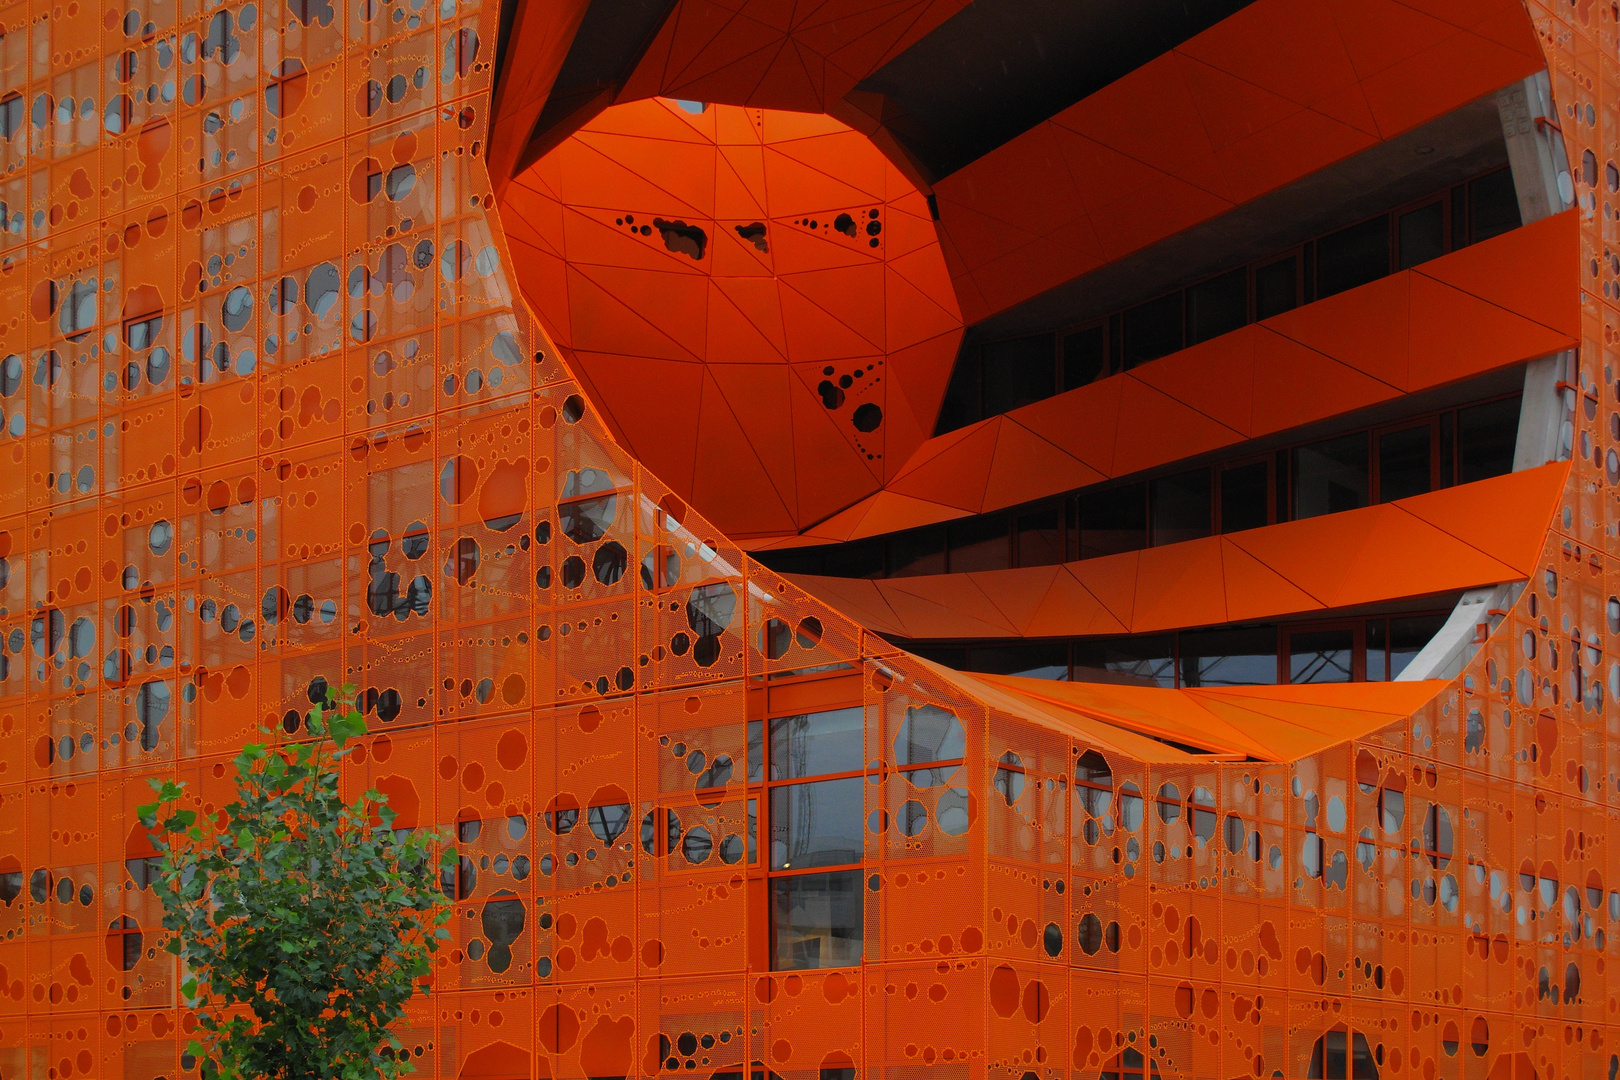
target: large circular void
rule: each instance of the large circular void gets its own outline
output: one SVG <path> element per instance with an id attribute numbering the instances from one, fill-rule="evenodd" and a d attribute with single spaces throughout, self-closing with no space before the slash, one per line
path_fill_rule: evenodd
<path id="1" fill-rule="evenodd" d="M 798 531 L 876 490 L 932 430 L 961 334 L 961 317 L 927 201 L 864 135 L 826 116 L 651 98 L 609 108 L 516 179 L 503 197 L 503 216 L 524 293 L 633 453 L 732 537 Z"/>

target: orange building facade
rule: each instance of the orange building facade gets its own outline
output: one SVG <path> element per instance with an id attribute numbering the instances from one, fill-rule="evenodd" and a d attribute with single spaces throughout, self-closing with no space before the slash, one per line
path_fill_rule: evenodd
<path id="1" fill-rule="evenodd" d="M 1262 0 L 1017 13 L 1006 5 L 562 0 L 268 0 L 30 3 L 0 7 L 0 1079 L 197 1075 L 136 807 L 154 776 L 187 779 L 206 812 L 228 799 L 227 762 L 264 725 L 291 739 L 328 684 L 355 683 L 372 732 L 346 764 L 353 791 L 386 790 L 403 826 L 446 830 L 453 937 L 400 1039 L 423 1077 L 1131 1080 L 1614 1080 L 1620 1069 L 1620 853 L 1609 842 L 1620 795 L 1620 31 L 1620 6 L 1586 0 Z"/>

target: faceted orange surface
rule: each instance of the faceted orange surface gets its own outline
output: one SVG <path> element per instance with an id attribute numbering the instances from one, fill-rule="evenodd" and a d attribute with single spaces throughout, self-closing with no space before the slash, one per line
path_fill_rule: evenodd
<path id="1" fill-rule="evenodd" d="M 826 116 L 657 99 L 617 106 L 602 114 L 512 182 L 503 195 L 504 216 L 525 295 L 628 449 L 729 533 L 738 537 L 799 531 L 875 491 L 931 432 L 961 337 L 960 315 L 926 201 L 865 137 Z"/>
<path id="2" fill-rule="evenodd" d="M 216 6 L 33 2 L 0 6 L 0 1078 L 195 1076 L 181 1052 L 191 1028 L 141 861 L 148 851 L 132 816 L 153 775 L 188 778 L 206 810 L 224 797 L 225 763 L 261 723 L 294 737 L 324 681 L 358 683 L 375 734 L 352 759 L 352 790 L 387 789 L 409 825 L 454 829 L 456 939 L 401 1039 L 425 1077 L 815 1076 L 1324 1078 L 1612 1078 L 1620 1068 L 1611 965 L 1620 910 L 1620 858 L 1607 832 L 1620 810 L 1620 579 L 1616 264 L 1605 260 L 1612 215 L 1594 165 L 1617 157 L 1616 16 L 1610 4 L 1428 0 L 1322 0 L 1347 35 L 1374 115 L 1401 120 L 1417 93 L 1473 85 L 1483 44 L 1544 49 L 1583 209 L 1564 302 L 1582 305 L 1571 468 L 1524 593 L 1460 676 L 1409 701 L 1343 690 L 1055 704 L 909 658 L 751 562 L 669 485 L 730 484 L 767 503 L 763 482 L 723 448 L 663 480 L 613 440 L 603 410 L 526 308 L 482 155 L 498 12 L 473 0 L 233 0 Z M 793 973 L 770 971 L 761 788 L 746 779 L 748 721 L 844 705 L 863 708 L 864 948 L 860 965 Z M 1152 737 L 1198 708 L 1267 753 L 1197 754 Z M 907 724 L 921 717 L 961 732 L 961 756 L 914 769 Z M 1508 261 L 1490 272 L 1496 302 L 1549 288 Z M 633 290 L 595 316 L 676 328 Z M 576 334 L 618 329 L 583 324 L 550 283 L 527 288 Z M 891 228 L 915 195 L 862 188 Z M 691 407 L 661 377 L 636 387 L 668 410 Z M 1149 117 L 1127 100 L 1110 122 L 1126 131 Z M 1506 500 L 1471 520 L 1521 514 Z M 1255 61 L 1301 75 L 1288 54 Z"/>

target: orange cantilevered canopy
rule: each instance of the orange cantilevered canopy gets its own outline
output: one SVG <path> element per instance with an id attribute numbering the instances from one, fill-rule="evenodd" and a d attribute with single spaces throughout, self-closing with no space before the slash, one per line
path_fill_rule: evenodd
<path id="1" fill-rule="evenodd" d="M 1345 608 L 1526 579 L 1534 570 L 1544 536 L 1568 477 L 1569 463 L 1558 462 L 1380 505 L 1070 563 L 992 571 L 872 579 L 794 576 L 800 586 L 887 637 L 911 642 L 1066 637 L 1155 632 Z M 1498 513 L 1501 506 L 1518 507 L 1513 515 Z"/>
<path id="2" fill-rule="evenodd" d="M 1419 709 L 1446 685 L 1443 681 L 1331 684 L 1182 689 L 1095 683 L 1077 683 L 999 675 L 958 675 L 954 677 L 999 690 L 1093 737 L 1129 738 L 1128 747 L 1133 754 L 1144 754 L 1141 742 L 1159 742 L 1159 747 L 1144 752 L 1153 760 L 1186 760 L 1205 756 L 1273 761 L 1290 761 L 1377 729 Z"/>

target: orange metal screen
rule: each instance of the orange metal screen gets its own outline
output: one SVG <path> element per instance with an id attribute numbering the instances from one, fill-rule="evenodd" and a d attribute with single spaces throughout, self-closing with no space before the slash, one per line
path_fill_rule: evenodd
<path id="1" fill-rule="evenodd" d="M 403 1039 L 424 1076 L 979 1077 L 1615 1080 L 1620 1060 L 1611 972 L 1620 926 L 1620 862 L 1607 832 L 1620 810 L 1620 581 L 1615 570 L 1620 391 L 1613 168 L 1620 92 L 1613 5 L 1532 0 L 1583 205 L 1584 336 L 1573 381 L 1575 466 L 1530 587 L 1466 672 L 1412 717 L 1293 763 L 1150 763 L 971 695 L 755 566 L 618 447 L 518 298 L 481 151 L 498 12 L 473 0 L 143 0 L 131 7 L 37 0 L 0 9 L 0 1078 L 185 1077 L 187 1031 L 133 813 L 150 776 L 180 774 L 213 806 L 225 797 L 224 762 L 261 723 L 292 734 L 325 680 L 357 683 L 376 734 L 350 765 L 355 792 L 377 783 L 413 825 L 450 827 L 463 860 L 453 879 L 455 940 Z M 861 965 L 773 974 L 768 898 L 778 882 L 762 821 L 774 782 L 748 779 L 750 723 L 842 706 L 863 709 L 865 760 L 838 775 L 860 792 Z M 1464 18 L 1471 3 L 1424 0 L 1430 18 Z"/>

